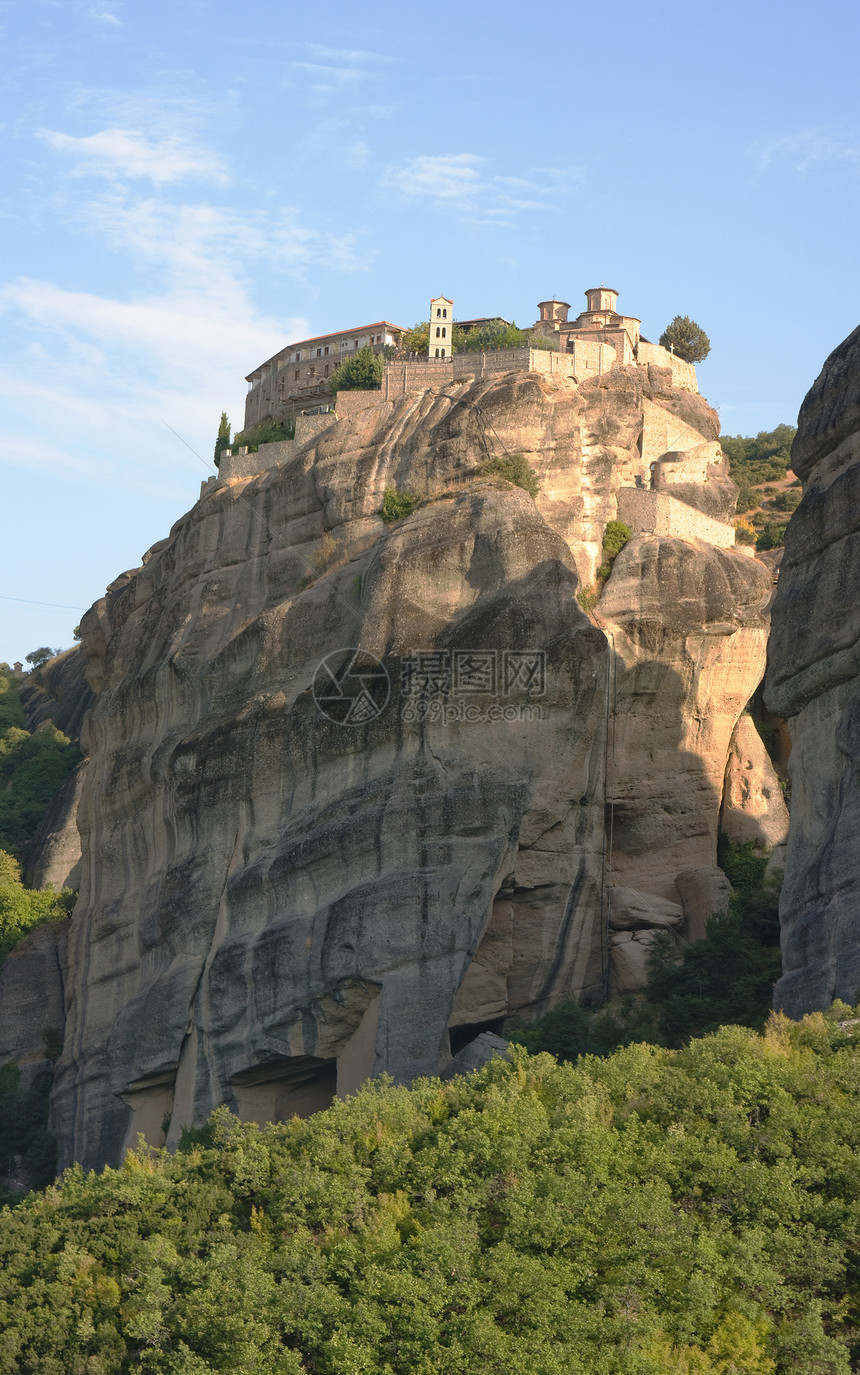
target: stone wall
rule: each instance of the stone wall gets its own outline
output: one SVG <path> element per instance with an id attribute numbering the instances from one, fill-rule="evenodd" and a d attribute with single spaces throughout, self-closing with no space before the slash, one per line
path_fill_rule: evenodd
<path id="1" fill-rule="evenodd" d="M 661 491 L 636 488 L 620 488 L 618 495 L 618 518 L 629 526 L 634 534 L 652 534 L 685 540 L 700 539 L 721 548 L 733 548 L 735 544 L 734 527 L 715 520 Z"/>
<path id="2" fill-rule="evenodd" d="M 286 462 L 302 447 L 337 421 L 337 414 L 331 412 L 320 415 L 296 417 L 295 436 L 292 440 L 284 440 L 262 445 L 254 452 L 223 453 L 219 469 L 219 477 L 226 480 L 248 477 L 273 468 L 278 464 Z M 362 396 L 372 395 L 378 403 L 378 393 L 352 393 Z M 209 481 L 201 485 L 201 494 L 209 485 Z"/>
<path id="3" fill-rule="evenodd" d="M 640 339 L 637 349 L 637 361 L 640 366 L 652 365 L 671 368 L 673 376 L 673 385 L 683 390 L 698 392 L 697 378 L 694 365 L 682 359 L 659 345 L 648 343 Z"/>

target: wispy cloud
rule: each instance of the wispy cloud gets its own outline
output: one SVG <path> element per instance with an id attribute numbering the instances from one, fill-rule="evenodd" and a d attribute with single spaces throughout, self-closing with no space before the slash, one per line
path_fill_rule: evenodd
<path id="1" fill-rule="evenodd" d="M 850 164 L 857 165 L 860 161 L 860 146 L 824 127 L 818 127 L 752 143 L 747 152 L 761 172 L 776 163 L 787 163 L 799 172 L 805 172 L 816 165 L 829 164 Z"/>
<path id="2" fill-rule="evenodd" d="M 79 137 L 48 129 L 38 130 L 38 136 L 56 152 L 70 159 L 74 176 L 92 175 L 116 179 L 148 179 L 157 186 L 194 177 L 225 186 L 230 180 L 220 157 L 180 136 L 152 138 L 137 130 L 118 128 L 107 128 L 89 136 Z"/>
<path id="3" fill-rule="evenodd" d="M 88 12 L 89 17 L 97 21 L 114 26 L 121 26 L 121 21 L 117 16 L 109 11 L 105 10 L 91 9 Z"/>
<path id="4" fill-rule="evenodd" d="M 475 154 L 463 152 L 443 155 L 421 155 L 398 167 L 388 167 L 382 178 L 383 187 L 407 199 L 427 199 L 444 208 L 452 208 L 473 223 L 511 225 L 518 213 L 549 208 L 552 198 L 570 191 L 584 180 L 584 170 L 580 168 L 560 169 L 528 169 L 528 175 L 495 174 L 488 168 L 488 160 Z"/>

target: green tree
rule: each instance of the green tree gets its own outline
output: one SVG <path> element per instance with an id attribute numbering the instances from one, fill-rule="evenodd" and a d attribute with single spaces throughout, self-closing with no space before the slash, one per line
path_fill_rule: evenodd
<path id="1" fill-rule="evenodd" d="M 329 388 L 334 394 L 341 390 L 356 389 L 370 390 L 380 387 L 384 370 L 384 357 L 375 353 L 368 345 L 353 354 L 335 369 L 329 381 Z"/>
<path id="2" fill-rule="evenodd" d="M 231 443 L 231 426 L 229 420 L 225 411 L 222 411 L 214 448 L 214 461 L 216 468 L 220 466 L 220 461 L 222 452 L 230 447 Z"/>
<path id="3" fill-rule="evenodd" d="M 486 459 L 480 464 L 477 470 L 478 476 L 497 476 L 525 490 L 535 500 L 539 489 L 537 477 L 523 453 L 513 453 Z"/>
<path id="4" fill-rule="evenodd" d="M 466 331 L 460 330 L 455 321 L 452 333 L 453 351 L 456 353 L 490 351 L 524 346 L 529 341 L 528 336 L 513 323 L 509 325 L 501 320 L 491 322 L 484 326 Z"/>
<path id="5" fill-rule="evenodd" d="M 691 363 L 696 363 L 704 360 L 710 352 L 710 342 L 704 330 L 688 316 L 675 316 L 659 339 L 660 345 L 671 350 L 682 359 Z"/>
<path id="6" fill-rule="evenodd" d="M 31 664 L 34 670 L 41 668 L 46 663 L 55 656 L 55 651 L 46 645 L 38 649 L 33 651 L 25 656 L 27 662 Z"/>
<path id="7" fill-rule="evenodd" d="M 407 353 L 417 353 L 426 359 L 429 346 L 429 336 L 430 326 L 428 321 L 418 323 L 402 337 L 400 346 L 401 350 Z"/>
<path id="8" fill-rule="evenodd" d="M 765 551 L 776 548 L 784 547 L 786 524 L 767 522 L 756 539 L 756 551 Z"/>

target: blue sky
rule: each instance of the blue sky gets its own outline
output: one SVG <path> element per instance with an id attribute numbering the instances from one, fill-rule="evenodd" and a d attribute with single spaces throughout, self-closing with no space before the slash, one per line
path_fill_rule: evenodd
<path id="1" fill-rule="evenodd" d="M 638 317 L 653 340 L 677 312 L 694 316 L 711 337 L 712 354 L 699 369 L 701 391 L 719 408 L 725 433 L 748 433 L 795 420 L 799 404 L 830 350 L 859 323 L 860 125 L 856 74 L 860 13 L 855 3 L 684 3 L 584 5 L 342 3 L 318 5 L 222 0 L 0 0 L 0 126 L 5 174 L 0 185 L 0 458 L 4 501 L 0 558 L 0 659 L 14 660 L 39 645 L 69 645 L 80 614 L 194 503 L 211 453 L 221 408 L 241 424 L 246 373 L 293 338 L 385 318 L 410 326 L 424 315 L 430 295 L 447 294 L 461 317 L 498 313 L 531 324 L 538 300 L 555 293 L 582 308 L 584 288 L 603 282 L 620 290 L 619 308 Z"/>

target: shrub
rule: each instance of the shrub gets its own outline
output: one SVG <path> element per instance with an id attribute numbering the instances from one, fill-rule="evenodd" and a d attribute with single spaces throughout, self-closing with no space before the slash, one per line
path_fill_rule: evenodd
<path id="1" fill-rule="evenodd" d="M 735 532 L 737 542 L 748 545 L 754 545 L 756 542 L 756 530 L 745 520 L 739 519 L 735 521 Z"/>
<path id="2" fill-rule="evenodd" d="M 602 545 L 603 561 L 598 571 L 598 578 L 605 583 L 609 577 L 618 554 L 632 536 L 632 529 L 623 522 L 616 520 L 608 523 L 604 532 Z"/>
<path id="3" fill-rule="evenodd" d="M 231 453 L 236 454 L 239 448 L 247 446 L 250 452 L 256 452 L 259 445 L 293 439 L 295 435 L 295 419 L 291 417 L 279 420 L 269 416 L 248 429 L 236 435 L 230 447 Z"/>
<path id="4" fill-rule="evenodd" d="M 785 532 L 785 525 L 771 522 L 766 522 L 761 532 L 756 539 L 756 551 L 764 551 L 784 546 Z"/>
<path id="5" fill-rule="evenodd" d="M 484 460 L 478 467 L 477 472 L 478 476 L 498 476 L 525 490 L 533 499 L 537 496 L 539 488 L 536 476 L 524 454 L 515 453 Z"/>
<path id="6" fill-rule="evenodd" d="M 68 889 L 59 894 L 49 890 L 30 890 L 23 885 L 19 862 L 5 850 L 0 850 L 0 967 L 10 952 L 29 931 L 47 922 L 63 920 L 70 914 L 76 895 Z"/>
<path id="7" fill-rule="evenodd" d="M 384 522 L 389 525 L 407 517 L 413 512 L 420 499 L 417 494 L 407 491 L 398 492 L 396 488 L 390 487 L 384 490 L 382 505 L 379 512 Z"/>
<path id="8" fill-rule="evenodd" d="M 341 390 L 358 389 L 368 390 L 379 388 L 384 372 L 385 360 L 381 354 L 375 354 L 369 346 L 365 346 L 350 356 L 334 370 L 329 381 L 329 389 L 333 394 Z"/>

